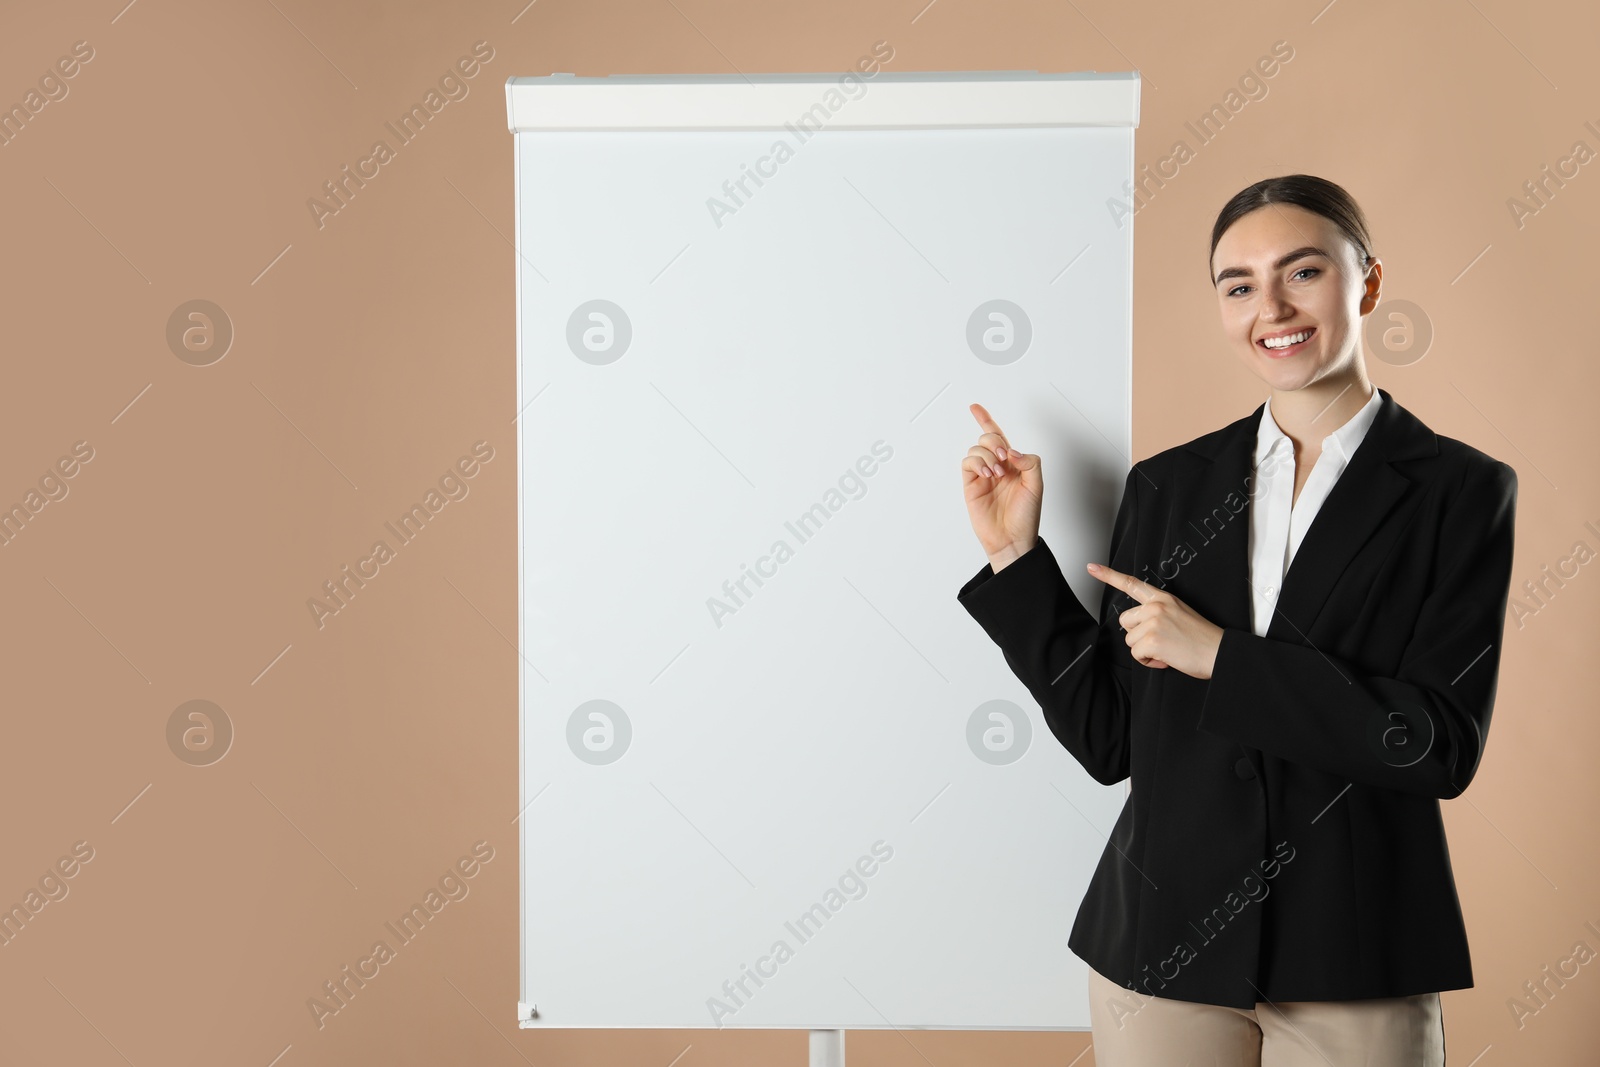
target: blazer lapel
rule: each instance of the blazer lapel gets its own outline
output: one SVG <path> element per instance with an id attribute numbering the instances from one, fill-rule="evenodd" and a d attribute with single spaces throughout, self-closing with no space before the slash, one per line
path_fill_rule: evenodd
<path id="1" fill-rule="evenodd" d="M 1266 638 L 1302 643 L 1346 566 L 1393 512 L 1414 482 L 1392 466 L 1395 462 L 1438 453 L 1434 433 L 1380 388 L 1382 400 L 1371 427 L 1310 525 L 1283 581 Z M 1173 510 L 1163 544 L 1194 546 L 1188 562 L 1181 565 L 1183 599 L 1216 625 L 1252 631 L 1249 570 L 1250 494 L 1255 490 L 1254 452 L 1263 403 L 1249 416 L 1190 443 L 1180 456 L 1180 505 Z"/>
<path id="2" fill-rule="evenodd" d="M 1167 525 L 1161 539 L 1163 562 L 1157 572 L 1164 579 L 1177 579 L 1178 596 L 1207 619 L 1224 628 L 1251 629 L 1250 594 L 1247 580 L 1249 504 L 1255 429 L 1260 416 L 1259 406 L 1254 414 L 1195 440 L 1179 452 L 1175 469 L 1174 504 L 1167 512 Z"/>

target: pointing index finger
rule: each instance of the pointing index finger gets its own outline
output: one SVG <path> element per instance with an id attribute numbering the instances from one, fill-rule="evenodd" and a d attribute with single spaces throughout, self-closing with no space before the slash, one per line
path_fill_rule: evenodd
<path id="1" fill-rule="evenodd" d="M 1127 594 L 1141 604 L 1146 603 L 1155 590 L 1140 579 L 1103 565 L 1089 564 L 1089 568 L 1091 575 Z"/>
<path id="2" fill-rule="evenodd" d="M 972 403 L 969 408 L 981 428 L 986 432 L 991 432 L 1000 436 L 1002 440 L 1006 440 L 1004 433 L 987 411 L 981 404 Z"/>

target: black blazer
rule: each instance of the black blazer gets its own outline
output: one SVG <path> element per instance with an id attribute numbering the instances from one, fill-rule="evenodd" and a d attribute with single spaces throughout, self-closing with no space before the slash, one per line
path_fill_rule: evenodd
<path id="1" fill-rule="evenodd" d="M 1257 1002 L 1397 997 L 1473 985 L 1467 938 L 1453 879 L 1439 801 L 1460 795 L 1479 766 L 1491 718 L 1511 575 L 1517 474 L 1507 464 L 1432 430 L 1380 388 L 1382 406 L 1294 555 L 1265 638 L 1252 632 L 1248 580 L 1249 501 L 1260 412 L 1136 464 L 1128 474 L 1105 563 L 1170 592 L 1225 631 L 1210 680 L 1134 662 L 1117 616 L 1137 602 L 1106 585 L 1097 618 L 1076 599 L 1044 539 L 996 575 L 987 564 L 957 595 L 1038 703 L 1055 738 L 1101 783 L 1133 782 L 1071 930 L 1068 947 L 1109 979 L 1148 995 L 1249 1008 Z"/>

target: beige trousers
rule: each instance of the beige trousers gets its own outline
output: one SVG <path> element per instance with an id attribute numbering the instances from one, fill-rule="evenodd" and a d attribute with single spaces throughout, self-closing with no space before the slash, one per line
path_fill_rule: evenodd
<path id="1" fill-rule="evenodd" d="M 1444 1067 L 1443 1026 L 1439 994 L 1342 1001 L 1258 1002 L 1253 1010 L 1151 997 L 1118 985 L 1090 967 L 1089 988 L 1095 1067 Z"/>

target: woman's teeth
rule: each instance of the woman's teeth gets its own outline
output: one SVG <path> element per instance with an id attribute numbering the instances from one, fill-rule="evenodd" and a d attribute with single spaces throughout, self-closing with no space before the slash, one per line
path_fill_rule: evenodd
<path id="1" fill-rule="evenodd" d="M 1273 351 L 1283 350 L 1308 340 L 1314 332 L 1314 328 L 1293 334 L 1271 339 L 1264 339 L 1259 343 L 1264 347 Z"/>

